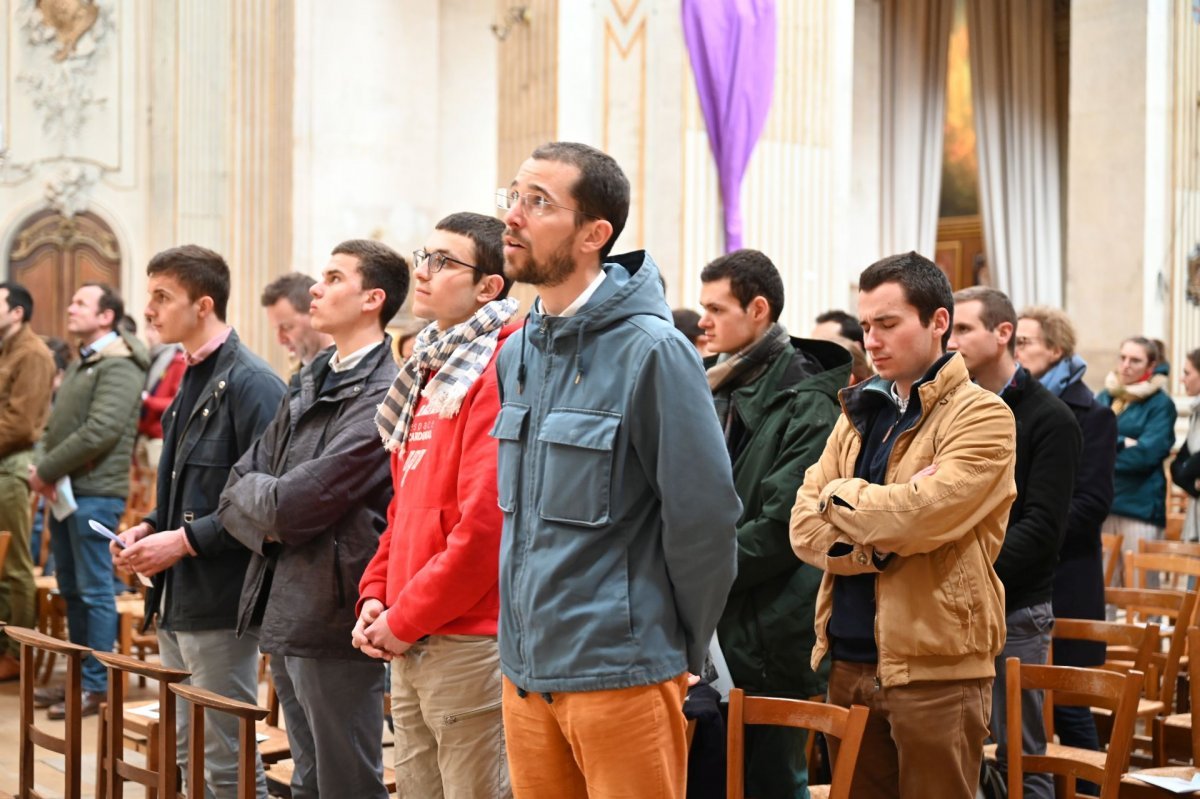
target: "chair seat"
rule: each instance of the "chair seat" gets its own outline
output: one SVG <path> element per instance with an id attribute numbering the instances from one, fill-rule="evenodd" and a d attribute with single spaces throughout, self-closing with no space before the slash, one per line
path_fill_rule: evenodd
<path id="1" fill-rule="evenodd" d="M 269 725 L 264 722 L 257 722 L 256 727 L 256 733 L 259 739 L 259 748 L 260 756 L 264 764 L 275 764 L 290 758 L 290 745 L 285 729 Z"/>
<path id="2" fill-rule="evenodd" d="M 810 798 L 815 799 L 828 799 L 830 794 L 831 786 L 829 785 L 809 785 Z"/>
<path id="3" fill-rule="evenodd" d="M 1192 713 L 1182 713 L 1167 716 L 1162 719 L 1164 725 L 1171 727 L 1175 727 L 1190 730 L 1192 725 Z"/>
<path id="4" fill-rule="evenodd" d="M 1119 795 L 1120 799 L 1161 799 L 1166 796 L 1173 795 L 1161 789 L 1136 779 L 1133 772 L 1122 776 Z M 1163 777 L 1173 777 L 1186 780 L 1191 779 L 1196 772 L 1195 768 L 1188 766 L 1165 767 L 1140 770 L 1134 773 Z M 1178 796 L 1198 796 L 1193 794 L 1174 794 Z"/>
<path id="5" fill-rule="evenodd" d="M 294 763 L 290 758 L 278 761 L 266 767 L 265 774 L 269 796 L 291 797 L 291 782 L 294 772 Z M 394 770 L 388 766 L 384 766 L 383 773 L 383 781 L 388 794 L 396 793 L 396 786 Z M 825 794 L 818 794 L 810 786 L 810 793 L 812 797 L 828 796 L 828 786 L 816 786 L 816 788 L 825 787 Z"/>

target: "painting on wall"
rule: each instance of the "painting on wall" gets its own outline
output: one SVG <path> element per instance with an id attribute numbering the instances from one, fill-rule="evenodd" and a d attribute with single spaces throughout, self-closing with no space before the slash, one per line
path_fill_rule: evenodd
<path id="1" fill-rule="evenodd" d="M 960 0 L 955 6 L 948 51 L 943 167 L 939 214 L 942 217 L 959 217 L 979 214 L 979 193 L 978 162 L 972 100 L 972 87 L 965 3 Z"/>

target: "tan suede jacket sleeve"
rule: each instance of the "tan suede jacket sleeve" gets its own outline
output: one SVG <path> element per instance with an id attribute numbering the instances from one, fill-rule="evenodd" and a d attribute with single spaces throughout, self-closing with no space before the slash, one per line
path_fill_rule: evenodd
<path id="1" fill-rule="evenodd" d="M 931 552 L 969 533 L 1000 506 L 1008 507 L 1014 495 L 1015 428 L 1011 413 L 1001 400 L 978 396 L 949 411 L 954 417 L 941 426 L 941 438 L 931 455 L 938 468 L 935 474 L 909 483 L 909 477 L 930 464 L 917 454 L 908 452 L 894 475 L 902 482 L 880 485 L 858 478 L 842 477 L 846 437 L 856 435 L 843 415 L 820 461 L 808 470 L 792 513 L 790 535 L 794 550 L 801 559 L 837 575 L 877 571 L 874 553 L 892 553 L 901 557 Z M 854 548 L 845 555 L 831 556 L 829 551 L 836 543 L 848 543 Z"/>

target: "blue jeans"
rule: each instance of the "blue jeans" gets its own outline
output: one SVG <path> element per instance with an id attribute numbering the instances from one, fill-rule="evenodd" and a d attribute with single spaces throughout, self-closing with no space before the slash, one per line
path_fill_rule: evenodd
<path id="1" fill-rule="evenodd" d="M 66 603 L 69 638 L 74 643 L 100 651 L 111 651 L 118 633 L 118 618 L 113 591 L 113 566 L 107 539 L 90 529 L 88 522 L 93 519 L 115 531 L 125 506 L 124 499 L 117 497 L 76 496 L 78 510 L 61 522 L 50 516 L 51 546 L 56 561 L 58 588 Z M 91 655 L 82 663 L 82 688 L 91 692 L 102 692 L 107 690 L 107 673 L 105 667 Z"/>

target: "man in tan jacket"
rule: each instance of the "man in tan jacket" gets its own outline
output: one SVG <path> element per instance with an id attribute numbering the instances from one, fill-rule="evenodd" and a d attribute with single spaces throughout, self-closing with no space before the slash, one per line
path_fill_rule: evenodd
<path id="1" fill-rule="evenodd" d="M 995 660 L 1005 641 L 1004 591 L 992 567 L 1002 543 L 1014 487 L 1014 422 L 1003 400 L 971 383 L 961 355 L 945 353 L 954 302 L 949 282 L 936 265 L 913 252 L 880 260 L 860 275 L 859 315 L 878 377 L 841 392 L 843 412 L 818 463 L 808 469 L 791 516 L 790 539 L 799 558 L 825 570 L 817 603 L 813 666 L 829 651 L 832 658 L 828 701 L 837 705 L 863 704 L 872 711 L 852 785 L 855 797 L 928 797 L 974 799 L 989 720 Z"/>
<path id="2" fill-rule="evenodd" d="M 22 285 L 0 282 L 0 529 L 11 532 L 12 536 L 0 583 L 0 620 L 18 626 L 32 627 L 35 621 L 35 588 L 30 543 L 31 529 L 29 471 L 34 443 L 40 438 L 48 416 L 55 365 L 49 349 L 30 327 L 33 309 L 32 296 Z M 14 640 L 8 638 L 0 648 L 0 681 L 14 680 L 19 676 L 19 648 Z"/>

